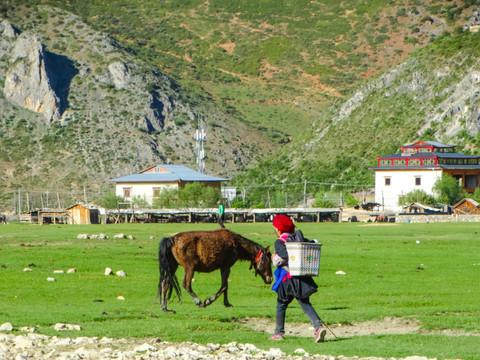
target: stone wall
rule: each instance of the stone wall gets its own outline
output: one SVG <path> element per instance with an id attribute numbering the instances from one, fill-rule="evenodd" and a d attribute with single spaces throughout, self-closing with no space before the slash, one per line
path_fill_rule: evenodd
<path id="1" fill-rule="evenodd" d="M 429 223 L 452 222 L 480 222 L 480 215 L 458 215 L 454 214 L 450 215 L 425 215 L 421 214 L 413 215 L 409 214 L 403 215 L 404 214 L 399 214 L 395 216 L 395 223 Z"/>

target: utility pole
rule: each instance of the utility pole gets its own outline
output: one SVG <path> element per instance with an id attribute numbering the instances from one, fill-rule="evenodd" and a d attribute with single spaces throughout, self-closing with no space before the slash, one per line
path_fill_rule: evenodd
<path id="1" fill-rule="evenodd" d="M 307 206 L 306 193 L 307 182 L 305 179 L 304 184 L 304 208 L 308 207 Z"/>

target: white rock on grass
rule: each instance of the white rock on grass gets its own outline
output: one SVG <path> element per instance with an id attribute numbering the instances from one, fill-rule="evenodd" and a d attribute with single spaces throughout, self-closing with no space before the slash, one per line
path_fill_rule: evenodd
<path id="1" fill-rule="evenodd" d="M 114 235 L 114 239 L 125 239 L 126 237 L 126 235 L 122 233 L 118 234 L 116 234 Z"/>
<path id="2" fill-rule="evenodd" d="M 122 296 L 117 296 L 117 300 L 124 300 L 126 299 Z"/>
<path id="3" fill-rule="evenodd" d="M 80 325 L 72 324 L 60 323 L 58 323 L 54 325 L 54 329 L 57 331 L 68 331 L 75 330 L 79 331 L 81 330 L 81 326 Z"/>
<path id="4" fill-rule="evenodd" d="M 90 237 L 90 235 L 88 234 L 78 234 L 77 237 L 77 239 L 89 239 Z"/>
<path id="5" fill-rule="evenodd" d="M 64 270 L 54 270 L 53 273 L 56 274 L 63 274 L 64 272 Z"/>
<path id="6" fill-rule="evenodd" d="M 56 279 L 52 277 L 48 277 L 47 280 L 47 281 L 52 282 L 56 281 L 54 280 Z"/>
<path id="7" fill-rule="evenodd" d="M 4 324 L 0 325 L 0 331 L 8 331 L 8 332 L 13 330 L 13 327 L 11 323 L 7 322 L 8 323 L 2 323 Z"/>
<path id="8" fill-rule="evenodd" d="M 31 327 L 25 326 L 26 327 L 21 327 L 20 330 L 21 331 L 29 333 L 34 333 L 36 332 L 36 328 L 35 327 Z"/>
<path id="9" fill-rule="evenodd" d="M 76 273 L 76 269 L 74 268 L 70 268 L 69 270 L 68 268 L 67 274 L 71 274 Z"/>
<path id="10" fill-rule="evenodd" d="M 113 272 L 111 268 L 107 267 L 105 270 L 105 273 L 103 273 L 107 276 L 112 274 Z"/>
<path id="11" fill-rule="evenodd" d="M 130 240 L 134 240 L 136 238 L 132 235 L 128 235 L 128 239 Z"/>
<path id="12" fill-rule="evenodd" d="M 336 275 L 346 275 L 346 273 L 344 271 L 340 270 L 336 272 Z"/>
<path id="13" fill-rule="evenodd" d="M 145 344 L 139 346 L 135 348 L 134 349 L 135 352 L 139 352 L 154 351 L 154 353 L 158 349 L 146 343 L 143 343 Z"/>
<path id="14" fill-rule="evenodd" d="M 127 276 L 125 272 L 122 270 L 120 270 L 116 272 L 116 275 L 120 277 L 124 277 Z"/>
<path id="15" fill-rule="evenodd" d="M 27 267 L 23 269 L 23 272 L 31 272 L 32 270 L 33 269 Z"/>

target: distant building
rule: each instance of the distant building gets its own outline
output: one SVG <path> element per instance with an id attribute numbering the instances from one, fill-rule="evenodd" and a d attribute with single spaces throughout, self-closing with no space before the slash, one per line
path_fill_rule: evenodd
<path id="1" fill-rule="evenodd" d="M 462 154 L 455 151 L 455 146 L 446 145 L 435 141 L 418 141 L 414 143 L 403 145 L 400 153 L 377 157 L 377 166 L 372 168 L 375 172 L 375 202 L 380 203 L 385 211 L 398 211 L 403 210 L 398 204 L 401 197 L 414 190 L 423 190 L 428 194 L 432 194 L 433 184 L 444 174 L 448 174 L 458 180 L 467 192 L 472 193 L 480 183 L 480 157 Z"/>
<path id="2" fill-rule="evenodd" d="M 182 189 L 186 184 L 197 182 L 207 186 L 211 186 L 221 190 L 221 183 L 229 179 L 219 178 L 198 172 L 182 165 L 156 165 L 148 168 L 137 174 L 130 175 L 109 180 L 117 185 L 115 192 L 117 196 L 123 197 L 126 201 L 131 201 L 135 198 L 139 198 L 149 204 L 152 204 L 154 198 L 160 194 L 163 189 Z"/>
<path id="3" fill-rule="evenodd" d="M 453 209 L 455 214 L 460 215 L 480 215 L 480 204 L 476 201 L 472 199 L 468 198 L 467 198 L 458 202 L 457 204 L 453 205 Z"/>
<path id="4" fill-rule="evenodd" d="M 75 204 L 66 209 L 67 219 L 67 224 L 100 224 L 100 211 L 98 207 L 94 205 L 90 204 Z"/>

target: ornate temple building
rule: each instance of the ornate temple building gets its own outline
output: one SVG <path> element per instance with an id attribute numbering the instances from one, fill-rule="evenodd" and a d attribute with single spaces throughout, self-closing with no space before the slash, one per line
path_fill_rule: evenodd
<path id="1" fill-rule="evenodd" d="M 432 188 L 437 179 L 441 178 L 442 174 L 449 174 L 460 182 L 467 192 L 472 193 L 480 184 L 480 156 L 474 156 L 457 153 L 454 145 L 447 145 L 434 141 L 418 141 L 411 144 L 402 145 L 401 153 L 377 157 L 377 166 L 372 168 L 375 172 L 375 202 L 380 203 L 384 211 L 400 211 L 399 199 L 406 194 L 417 189 L 422 190 L 432 195 Z"/>

